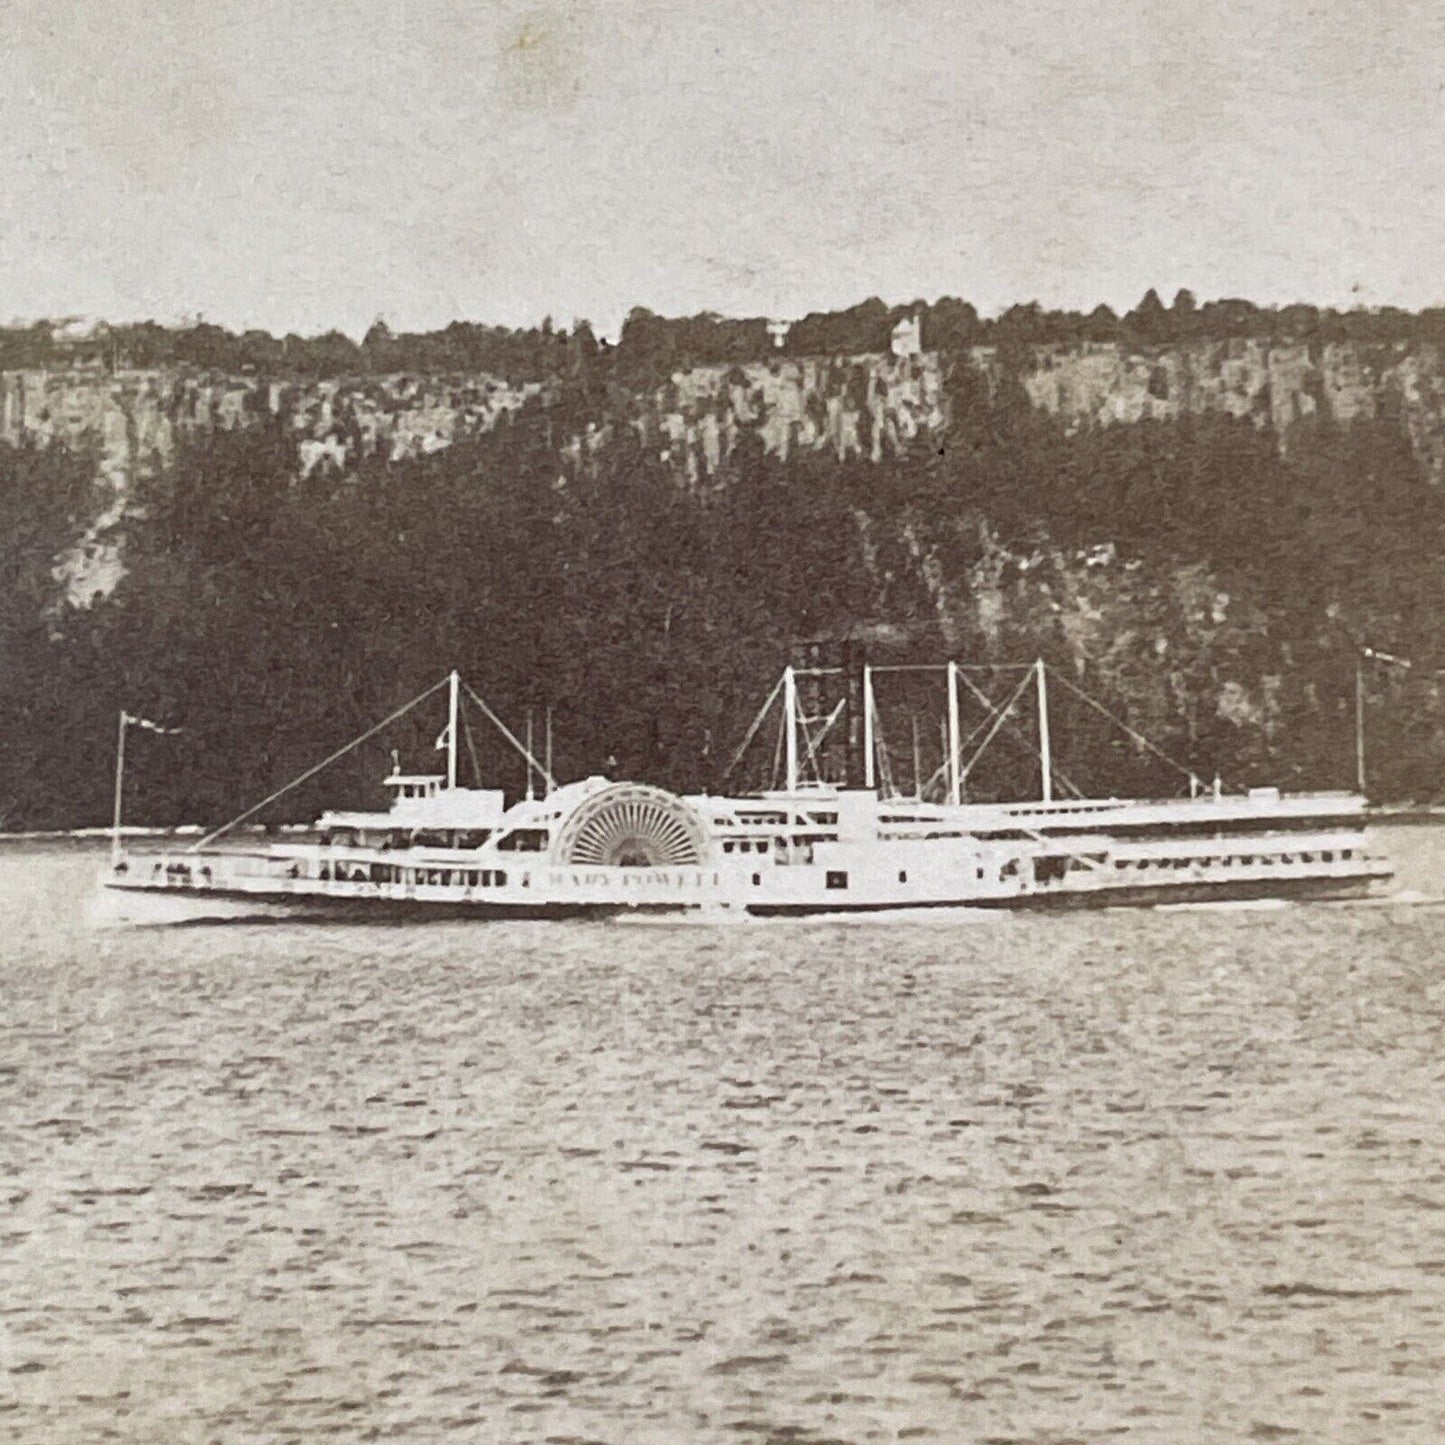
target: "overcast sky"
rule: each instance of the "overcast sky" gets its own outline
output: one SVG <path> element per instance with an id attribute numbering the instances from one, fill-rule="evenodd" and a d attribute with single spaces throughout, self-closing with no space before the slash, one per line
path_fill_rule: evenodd
<path id="1" fill-rule="evenodd" d="M 612 332 L 630 307 L 790 317 L 879 295 L 890 302 L 955 293 L 990 313 L 1016 301 L 1129 308 L 1148 285 L 1259 300 L 1425 306 L 1445 299 L 1445 4 L 1411 0 L 1060 0 L 726 0 L 588 0 L 518 5 L 499 0 L 78 0 L 4 0 L 0 82 L 0 318 L 77 314 L 170 320 L 197 313 L 231 327 L 362 332 L 377 315 L 403 330 L 464 318 L 517 325 L 584 316 Z"/>

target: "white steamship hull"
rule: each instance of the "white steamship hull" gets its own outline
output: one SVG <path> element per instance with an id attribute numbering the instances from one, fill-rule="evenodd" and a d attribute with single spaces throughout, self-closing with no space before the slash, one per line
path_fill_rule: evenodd
<path id="1" fill-rule="evenodd" d="M 460 682 L 451 674 L 447 776 L 391 774 L 389 810 L 323 814 L 312 840 L 248 849 L 206 847 L 226 829 L 183 853 L 124 855 L 118 813 L 114 856 L 103 880 L 104 911 L 118 921 L 173 923 L 288 919 L 505 918 L 599 918 L 645 914 L 733 917 L 783 917 L 937 909 L 1041 909 L 1356 897 L 1383 887 L 1391 868 L 1368 847 L 1362 797 L 1344 793 L 1283 796 L 1271 788 L 1158 801 L 1074 798 L 995 804 L 961 803 L 957 742 L 949 747 L 950 797 L 926 802 L 868 785 L 854 788 L 800 780 L 796 746 L 790 741 L 787 788 L 742 797 L 678 796 L 655 787 L 594 777 L 559 786 L 524 748 L 529 767 L 546 779 L 544 791 L 507 806 L 501 791 L 457 787 L 455 750 Z M 1044 778 L 1050 777 L 1040 663 L 1038 671 Z M 795 717 L 792 673 L 785 674 L 786 717 Z M 865 717 L 874 714 L 865 670 Z"/>

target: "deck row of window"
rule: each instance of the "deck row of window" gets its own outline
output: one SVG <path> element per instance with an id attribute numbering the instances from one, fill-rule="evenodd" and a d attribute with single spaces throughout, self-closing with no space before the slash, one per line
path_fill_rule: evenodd
<path id="1" fill-rule="evenodd" d="M 342 861 L 333 863 L 322 861 L 315 876 L 321 881 L 354 882 L 377 884 L 403 884 L 408 886 L 503 887 L 507 882 L 506 870 L 438 867 L 407 867 L 384 863 L 349 863 Z M 291 877 L 305 876 L 298 865 L 293 865 Z"/>
<path id="2" fill-rule="evenodd" d="M 462 851 L 473 851 L 485 846 L 495 830 L 484 829 L 462 830 L 419 829 L 415 830 L 392 830 L 380 835 L 349 828 L 339 828 L 322 834 L 319 841 L 323 848 L 373 847 L 384 851 L 414 847 L 455 849 Z M 499 851 L 518 852 L 545 852 L 550 843 L 550 832 L 545 828 L 524 828 L 512 829 L 497 840 L 495 846 Z"/>
<path id="3" fill-rule="evenodd" d="M 1182 869 L 1195 865 L 1225 867 L 1237 866 L 1244 867 L 1261 865 L 1331 863 L 1337 860 L 1348 861 L 1355 857 L 1355 849 L 1347 848 L 1338 850 L 1303 851 L 1297 854 L 1226 855 L 1162 858 L 1116 859 L 1114 863 L 1115 870 L 1159 870 Z"/>
<path id="4" fill-rule="evenodd" d="M 1249 866 L 1258 864 L 1331 863 L 1337 858 L 1344 862 L 1353 858 L 1355 849 L 1343 849 L 1295 854 L 1163 858 L 1115 859 L 1116 870 L 1180 870 L 1194 865 Z M 1081 871 L 1104 864 L 1104 854 L 1082 857 L 1037 859 L 1035 863 L 1036 874 L 1041 882 L 1055 880 L 1068 871 Z M 827 870 L 824 887 L 829 890 L 846 890 L 849 886 L 849 874 L 843 870 Z M 1000 880 L 1017 873 L 1016 863 L 1011 862 L 1000 872 Z M 898 872 L 898 883 L 907 883 L 909 877 L 905 869 Z M 752 881 L 755 887 L 761 884 L 761 875 L 753 874 Z M 978 879 L 985 877 L 981 867 L 976 870 Z"/>

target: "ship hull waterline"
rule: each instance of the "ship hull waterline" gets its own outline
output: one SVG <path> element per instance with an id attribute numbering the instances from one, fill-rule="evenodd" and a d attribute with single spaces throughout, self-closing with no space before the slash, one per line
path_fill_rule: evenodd
<path id="1" fill-rule="evenodd" d="M 1165 908 L 1229 903 L 1350 902 L 1378 894 L 1382 880 L 1368 876 L 1212 881 L 1085 890 L 1029 891 L 1006 895 L 846 901 L 837 899 L 765 902 L 682 901 L 652 902 L 540 900 L 534 903 L 269 893 L 246 890 L 164 888 L 106 882 L 98 912 L 99 921 L 125 925 L 165 925 L 280 922 L 364 923 L 439 921 L 600 921 L 637 916 L 790 919 L 847 914 L 879 917 L 941 910 L 978 909 L 1013 912 L 1054 912 L 1124 908 Z"/>

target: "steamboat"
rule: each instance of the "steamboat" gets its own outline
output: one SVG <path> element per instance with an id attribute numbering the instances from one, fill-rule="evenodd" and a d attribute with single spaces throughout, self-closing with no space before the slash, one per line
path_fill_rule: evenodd
<path id="1" fill-rule="evenodd" d="M 104 917 L 121 922 L 356 918 L 601 918 L 651 913 L 718 919 L 948 909 L 1009 909 L 1194 904 L 1280 899 L 1343 900 L 1381 890 L 1393 872 L 1366 835 L 1365 797 L 1347 792 L 1284 794 L 1272 787 L 1233 791 L 1189 777 L 1188 795 L 1159 799 L 1063 796 L 1051 754 L 1046 666 L 1032 662 L 1006 701 L 988 698 L 957 662 L 927 667 L 787 668 L 744 739 L 744 750 L 776 710 L 778 785 L 735 796 L 681 795 L 643 783 L 592 776 L 559 785 L 542 762 L 455 671 L 315 767 L 189 847 L 149 853 L 124 848 L 121 809 L 126 730 L 142 720 L 120 715 L 112 853 L 100 883 Z M 256 842 L 222 842 L 288 791 L 446 690 L 445 773 L 404 772 L 394 758 L 384 810 L 326 812 L 303 834 Z M 880 732 L 877 686 L 885 673 L 941 674 L 947 701 L 939 769 L 905 790 L 896 785 Z M 1031 691 L 1037 710 L 1028 745 L 1037 750 L 1038 797 L 1005 803 L 967 800 L 972 768 Z M 527 795 L 509 804 L 502 789 L 458 784 L 458 724 L 464 700 L 478 707 L 526 761 Z M 802 689 L 824 674 L 848 674 L 832 712 L 809 715 Z M 982 745 L 968 758 L 959 720 L 963 686 L 985 705 Z M 819 764 L 826 738 L 836 729 L 848 734 L 849 768 L 835 779 Z M 1143 748 L 1153 746 L 1115 718 Z"/>

